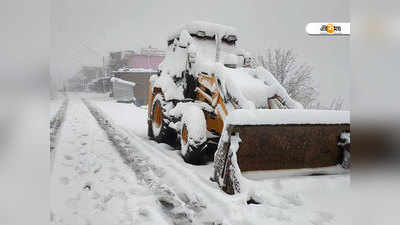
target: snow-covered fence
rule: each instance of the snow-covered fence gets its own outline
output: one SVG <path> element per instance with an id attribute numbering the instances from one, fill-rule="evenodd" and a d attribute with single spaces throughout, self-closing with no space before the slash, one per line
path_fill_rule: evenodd
<path id="1" fill-rule="evenodd" d="M 118 78 L 114 77 L 112 78 L 111 78 L 113 94 L 114 99 L 119 102 L 136 102 L 136 99 L 134 95 L 134 86 L 137 85 L 133 82 L 128 81 Z"/>

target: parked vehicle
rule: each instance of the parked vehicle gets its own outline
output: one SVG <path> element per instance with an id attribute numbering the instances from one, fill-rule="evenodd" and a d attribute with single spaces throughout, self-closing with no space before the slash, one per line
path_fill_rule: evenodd
<path id="1" fill-rule="evenodd" d="M 341 165 L 343 161 L 349 162 L 349 154 L 343 154 L 345 149 L 349 152 L 350 139 L 348 134 L 350 129 L 349 112 L 345 111 L 315 110 L 305 110 L 302 105 L 290 97 L 286 91 L 270 72 L 261 67 L 252 67 L 250 54 L 236 46 L 238 37 L 235 29 L 227 26 L 197 21 L 181 27 L 169 36 L 167 55 L 159 67 L 160 72 L 150 78 L 148 112 L 148 136 L 158 142 L 165 142 L 180 148 L 184 161 L 193 164 L 202 164 L 208 156 L 216 151 L 214 161 L 215 174 L 214 179 L 228 193 L 235 193 L 235 171 L 252 171 L 286 169 L 314 168 Z"/>

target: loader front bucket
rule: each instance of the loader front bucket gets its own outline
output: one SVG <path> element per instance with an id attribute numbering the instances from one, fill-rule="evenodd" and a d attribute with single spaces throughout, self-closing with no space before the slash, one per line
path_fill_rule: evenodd
<path id="1" fill-rule="evenodd" d="M 232 125 L 232 133 L 238 133 L 241 140 L 237 153 L 238 166 L 242 172 L 249 171 L 289 169 L 311 168 L 326 167 L 340 164 L 343 157 L 341 150 L 337 145 L 341 133 L 350 129 L 349 124 L 289 124 L 285 125 Z"/>
<path id="2" fill-rule="evenodd" d="M 224 130 L 226 136 L 221 138 L 215 158 L 215 177 L 224 191 L 231 194 L 235 193 L 237 189 L 234 179 L 236 171 L 231 168 L 238 166 L 239 172 L 256 171 L 266 171 L 294 169 L 308 169 L 334 166 L 342 163 L 343 159 L 343 148 L 339 145 L 341 134 L 350 132 L 349 112 L 343 111 L 313 110 L 234 110 L 227 119 Z"/>

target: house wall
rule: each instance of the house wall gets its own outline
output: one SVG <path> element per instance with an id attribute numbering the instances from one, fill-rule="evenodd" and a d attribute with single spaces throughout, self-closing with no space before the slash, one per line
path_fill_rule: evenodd
<path id="1" fill-rule="evenodd" d="M 152 69 L 157 72 L 159 64 L 163 61 L 164 57 L 165 56 L 149 55 L 133 55 L 128 61 L 128 67 L 133 68 L 139 68 Z"/>

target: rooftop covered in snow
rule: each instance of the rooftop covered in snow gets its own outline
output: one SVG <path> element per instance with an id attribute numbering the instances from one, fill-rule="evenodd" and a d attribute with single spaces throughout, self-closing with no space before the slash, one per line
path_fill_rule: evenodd
<path id="1" fill-rule="evenodd" d="M 237 33 L 236 28 L 229 26 L 203 21 L 192 21 L 192 22 L 179 27 L 178 29 L 168 35 L 168 40 L 172 40 L 178 37 L 183 30 L 187 30 L 190 34 L 194 35 L 212 37 L 216 35 L 217 33 L 220 37 L 227 36 L 238 36 Z"/>

